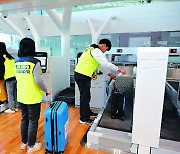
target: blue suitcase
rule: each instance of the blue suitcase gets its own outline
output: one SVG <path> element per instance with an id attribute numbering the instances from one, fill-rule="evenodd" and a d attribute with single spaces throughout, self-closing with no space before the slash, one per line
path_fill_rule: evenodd
<path id="1" fill-rule="evenodd" d="M 63 152 L 67 143 L 68 139 L 67 131 L 68 119 L 68 108 L 66 103 L 64 102 L 59 101 L 55 101 L 50 103 L 52 104 L 46 109 L 44 117 L 45 129 L 45 148 L 47 152 L 58 153 Z"/>

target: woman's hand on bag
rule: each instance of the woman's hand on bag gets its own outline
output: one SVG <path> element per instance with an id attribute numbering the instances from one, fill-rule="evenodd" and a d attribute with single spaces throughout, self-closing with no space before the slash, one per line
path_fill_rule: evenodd
<path id="1" fill-rule="evenodd" d="M 51 91 L 49 90 L 47 90 L 46 95 L 50 95 L 51 93 Z"/>

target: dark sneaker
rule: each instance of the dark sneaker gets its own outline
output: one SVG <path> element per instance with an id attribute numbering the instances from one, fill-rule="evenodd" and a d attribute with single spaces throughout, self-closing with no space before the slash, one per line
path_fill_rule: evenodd
<path id="1" fill-rule="evenodd" d="M 86 120 L 79 120 L 79 123 L 82 124 L 86 124 L 91 125 L 93 121 L 94 120 L 88 119 Z"/>
<path id="2" fill-rule="evenodd" d="M 91 113 L 90 117 L 93 118 L 97 117 L 99 115 L 97 113 L 91 112 Z"/>

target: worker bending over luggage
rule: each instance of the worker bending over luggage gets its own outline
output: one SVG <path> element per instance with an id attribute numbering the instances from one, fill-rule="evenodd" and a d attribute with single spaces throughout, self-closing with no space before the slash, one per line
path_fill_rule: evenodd
<path id="1" fill-rule="evenodd" d="M 124 69 L 120 68 L 119 68 L 115 65 L 109 62 L 108 62 L 103 53 L 110 50 L 111 48 L 111 42 L 107 39 L 101 39 L 98 44 L 99 45 L 94 44 L 89 47 L 84 51 L 79 59 L 75 69 L 74 77 L 79 89 L 80 93 L 80 118 L 79 122 L 82 124 L 90 124 L 92 123 L 92 119 L 89 118 L 98 116 L 97 115 L 97 113 L 92 112 L 90 109 L 90 101 L 91 97 L 90 93 L 91 81 L 94 71 L 99 67 L 99 68 L 103 73 L 108 75 L 111 78 L 116 78 L 116 76 L 115 75 L 111 73 L 111 71 L 116 72 L 120 72 L 124 74 L 125 74 L 126 71 Z"/>
<path id="2" fill-rule="evenodd" d="M 41 104 L 43 95 L 43 91 L 47 94 L 48 94 L 52 93 L 48 90 L 47 90 L 41 77 L 41 72 L 42 72 L 39 60 L 35 58 L 34 59 L 35 53 L 35 43 L 32 39 L 28 38 L 23 38 L 20 42 L 18 53 L 18 55 L 19 59 L 15 62 L 16 71 L 17 87 L 17 99 L 20 105 L 21 111 L 22 109 L 21 131 L 21 139 L 22 137 L 21 149 L 26 149 L 27 147 L 27 153 L 32 153 L 38 150 L 42 147 L 42 144 L 36 142 L 36 138 L 38 127 L 38 122 L 40 115 Z"/>

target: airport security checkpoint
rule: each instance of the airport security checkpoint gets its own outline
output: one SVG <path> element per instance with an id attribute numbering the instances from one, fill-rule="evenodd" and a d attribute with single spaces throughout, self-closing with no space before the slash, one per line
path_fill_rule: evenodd
<path id="1" fill-rule="evenodd" d="M 170 129 L 165 127 L 170 124 L 170 121 L 178 120 L 179 116 L 179 76 L 179 63 L 168 63 L 168 59 L 174 56 L 179 59 L 180 53 L 179 47 L 175 49 L 165 48 L 112 48 L 110 52 L 106 54 L 107 58 L 117 65 L 121 66 L 126 69 L 126 74 L 119 77 L 114 82 L 119 89 L 124 92 L 125 98 L 124 110 L 125 112 L 125 118 L 123 121 L 119 119 L 112 119 L 110 111 L 112 107 L 108 101 L 108 96 L 110 96 L 113 86 L 114 88 L 113 82 L 105 88 L 106 84 L 106 77 L 103 75 L 97 75 L 97 80 L 92 81 L 91 89 L 92 93 L 91 106 L 97 108 L 102 108 L 98 117 L 94 122 L 87 134 L 87 146 L 96 149 L 105 149 L 109 152 L 114 149 L 121 147 L 120 150 L 135 153 L 138 151 L 144 153 L 168 153 L 168 151 L 162 147 L 173 144 L 179 146 L 179 138 L 178 131 L 179 126 L 178 122 Z M 175 106 L 175 112 L 174 116 L 168 114 L 167 110 L 172 110 L 173 106 Z M 77 100 L 78 90 L 76 86 L 76 106 L 80 102 Z M 98 105 L 94 104 L 94 100 L 98 100 Z M 175 149 L 169 153 L 176 153 Z M 173 50 L 177 50 L 174 54 Z M 171 66 L 175 64 L 175 68 Z M 151 114 L 153 110 L 153 115 Z"/>
<path id="2" fill-rule="evenodd" d="M 44 92 L 42 96 L 41 109 L 37 134 L 37 141 L 43 142 L 41 147 L 34 150 L 38 153 L 65 153 L 69 154 L 73 153 L 132 154 L 180 154 L 180 44 L 179 15 L 180 1 L 161 0 L 153 1 L 112 1 L 108 0 L 84 1 L 70 0 L 56 1 L 45 0 L 41 2 L 37 0 L 32 1 L 15 1 L 6 3 L 5 1 L 0 2 L 0 10 L 1 14 L 0 27 L 0 42 L 5 42 L 8 51 L 14 58 L 16 63 L 19 58 L 19 43 L 22 38 L 31 38 L 35 43 L 36 52 L 33 58 L 40 64 L 39 68 L 41 69 L 40 77 L 48 90 L 50 89 L 50 93 Z M 12 114 L 7 114 L 6 111 L 10 108 L 8 102 L 8 97 L 5 79 L 0 80 L 0 154 L 13 153 L 29 153 L 28 149 L 33 148 L 36 144 L 32 147 L 26 143 L 20 141 L 22 135 L 20 131 L 22 110 L 21 108 Z M 90 53 L 89 59 L 93 59 L 94 64 L 97 68 L 90 79 L 90 111 L 97 116 L 92 117 L 92 124 L 81 123 L 80 99 L 81 99 L 78 82 L 75 78 L 75 70 L 82 55 L 92 44 L 94 49 L 88 53 Z M 111 78 L 98 67 L 100 65 L 93 56 L 91 52 L 97 48 L 102 51 L 105 59 L 117 67 L 123 69 L 126 73 L 110 71 L 116 78 Z M 98 43 L 102 39 L 106 39 L 110 40 L 112 45 L 103 52 Z M 35 81 L 34 75 L 32 80 Z M 31 73 L 33 74 L 34 68 Z"/>
<path id="3" fill-rule="evenodd" d="M 180 145 L 179 126 L 178 119 L 180 115 L 180 105 L 179 94 L 180 90 L 179 81 L 180 63 L 178 63 L 171 57 L 180 58 L 180 48 L 172 48 L 162 47 L 160 48 L 152 47 L 124 48 L 114 47 L 106 54 L 107 59 L 118 66 L 120 66 L 126 70 L 126 74 L 117 76 L 116 80 L 111 80 L 106 76 L 101 73 L 96 72 L 96 78 L 92 80 L 91 88 L 92 96 L 90 104 L 92 108 L 98 109 L 99 113 L 97 118 L 94 121 L 87 134 L 87 141 L 86 146 L 90 148 L 103 150 L 111 153 L 115 150 L 116 152 L 121 151 L 135 153 L 150 153 L 154 154 L 158 153 L 176 154 Z M 112 91 L 116 88 L 122 95 L 124 119 L 118 118 L 112 118 L 112 107 L 110 99 Z M 36 58 L 40 59 L 42 65 L 43 73 L 48 72 L 42 77 L 49 82 L 53 80 L 51 79 L 52 75 L 48 70 L 50 63 L 50 59 L 48 59 L 47 52 L 38 52 Z M 75 106 L 79 108 L 79 91 L 75 83 Z M 1 112 L 7 108 L 7 104 L 1 104 Z M 171 145 L 178 148 L 171 149 Z M 174 114 L 168 112 L 173 110 Z M 170 125 L 173 121 L 175 125 Z"/>

